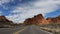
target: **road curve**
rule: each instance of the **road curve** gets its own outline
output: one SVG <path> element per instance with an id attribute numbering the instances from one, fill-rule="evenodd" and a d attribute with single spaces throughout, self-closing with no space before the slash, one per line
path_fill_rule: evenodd
<path id="1" fill-rule="evenodd" d="M 45 32 L 40 29 L 40 27 L 33 25 L 29 25 L 31 26 L 26 26 L 13 28 L 5 28 L 1 29 L 0 27 L 0 34 L 50 34 L 52 33 Z"/>
<path id="2" fill-rule="evenodd" d="M 36 26 L 33 25 L 29 26 L 22 31 L 17 34 L 50 34 L 52 33 L 45 32 L 40 30 L 40 28 Z"/>

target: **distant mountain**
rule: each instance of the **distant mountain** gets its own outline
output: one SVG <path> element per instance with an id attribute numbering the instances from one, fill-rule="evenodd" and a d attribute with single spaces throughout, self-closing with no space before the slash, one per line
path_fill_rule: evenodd
<path id="1" fill-rule="evenodd" d="M 7 17 L 4 16 L 0 16 L 0 27 L 4 26 L 3 27 L 5 26 L 9 26 L 13 24 L 13 22 L 5 18 Z"/>

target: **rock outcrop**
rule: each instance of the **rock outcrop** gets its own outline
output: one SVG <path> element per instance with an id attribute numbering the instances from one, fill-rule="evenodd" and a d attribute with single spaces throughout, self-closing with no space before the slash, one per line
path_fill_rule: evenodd
<path id="1" fill-rule="evenodd" d="M 39 14 L 33 17 L 34 18 L 29 18 L 24 21 L 24 24 L 28 25 L 33 24 L 37 24 L 35 25 L 40 24 L 48 24 L 48 21 L 44 18 L 42 14 Z"/>
<path id="2" fill-rule="evenodd" d="M 59 16 L 53 18 L 49 18 L 45 19 L 48 20 L 50 24 L 51 23 L 60 23 L 60 14 Z"/>
<path id="3" fill-rule="evenodd" d="M 0 27 L 4 26 L 3 27 L 5 26 L 9 26 L 13 24 L 13 22 L 5 18 L 7 17 L 4 16 L 0 16 Z"/>
<path id="4" fill-rule="evenodd" d="M 47 24 L 56 23 L 60 23 L 60 15 L 56 17 L 53 18 L 49 17 L 51 18 L 47 18 L 45 19 L 42 14 L 37 14 L 39 15 L 35 15 L 34 17 L 26 19 L 24 22 L 24 24 L 28 25 L 35 24 L 39 25 L 43 24 Z"/>

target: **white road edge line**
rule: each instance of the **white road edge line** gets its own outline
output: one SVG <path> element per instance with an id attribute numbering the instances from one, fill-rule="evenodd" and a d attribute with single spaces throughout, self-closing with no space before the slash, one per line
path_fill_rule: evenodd
<path id="1" fill-rule="evenodd" d="M 40 29 L 42 31 L 50 34 L 54 34 L 53 33 Z"/>

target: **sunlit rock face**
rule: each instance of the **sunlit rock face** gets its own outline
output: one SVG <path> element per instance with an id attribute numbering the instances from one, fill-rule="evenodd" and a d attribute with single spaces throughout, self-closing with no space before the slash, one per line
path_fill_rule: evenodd
<path id="1" fill-rule="evenodd" d="M 44 24 L 49 24 L 49 21 L 45 19 L 42 19 L 42 23 L 40 23 L 41 25 Z"/>
<path id="2" fill-rule="evenodd" d="M 24 24 L 28 25 L 35 24 L 40 25 L 47 24 L 56 23 L 60 23 L 60 15 L 56 17 L 50 18 L 52 17 L 48 18 L 45 19 L 42 14 L 37 14 L 39 15 L 35 15 L 34 17 L 26 19 L 24 22 Z"/>
<path id="3" fill-rule="evenodd" d="M 53 18 L 49 18 L 45 19 L 48 20 L 50 24 L 51 23 L 60 23 L 60 14 L 59 16 Z"/>
<path id="4" fill-rule="evenodd" d="M 43 14 L 39 14 L 33 17 L 35 18 L 37 24 L 42 23 L 42 19 L 43 19 L 45 18 L 41 15 Z"/>
<path id="5" fill-rule="evenodd" d="M 35 15 L 34 17 L 26 19 L 24 22 L 26 25 L 37 24 L 35 25 L 42 24 L 48 24 L 48 21 L 44 18 L 42 14 L 37 14 L 39 15 Z"/>

